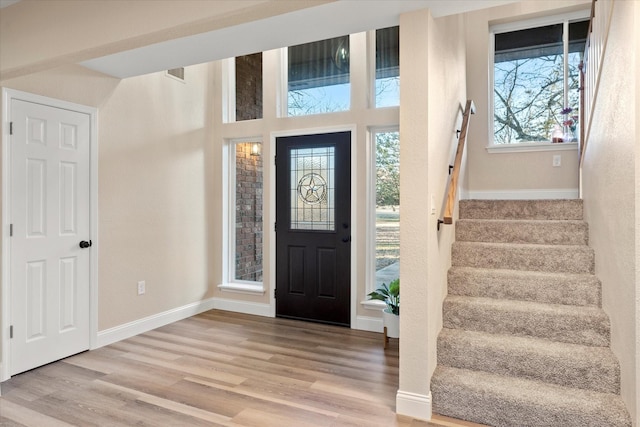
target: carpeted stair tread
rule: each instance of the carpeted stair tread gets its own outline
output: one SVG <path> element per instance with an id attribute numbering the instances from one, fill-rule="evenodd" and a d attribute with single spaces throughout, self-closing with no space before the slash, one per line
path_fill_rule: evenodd
<path id="1" fill-rule="evenodd" d="M 461 219 L 456 224 L 455 232 L 457 241 L 508 243 L 552 244 L 567 245 L 588 245 L 588 228 L 586 222 L 582 221 L 540 220 L 498 220 L 476 219 Z"/>
<path id="2" fill-rule="evenodd" d="M 438 363 L 446 366 L 483 371 L 497 374 L 521 377 L 561 385 L 607 393 L 619 393 L 620 381 L 619 365 L 609 347 L 596 347 L 557 342 L 541 339 L 444 328 L 438 338 Z"/>
<path id="3" fill-rule="evenodd" d="M 594 274 L 556 273 L 462 267 L 452 267 L 448 273 L 448 291 L 450 295 L 471 296 L 540 302 L 545 303 L 590 306 L 601 306 L 601 288 L 600 282 Z"/>
<path id="4" fill-rule="evenodd" d="M 485 298 L 449 295 L 443 302 L 443 326 L 447 328 L 463 329 L 493 333 L 535 337 L 556 341 L 595 346 L 608 346 L 610 342 L 610 325 L 608 317 L 601 308 L 587 307 Z"/>
<path id="5" fill-rule="evenodd" d="M 460 219 L 505 219 L 524 220 L 528 219 L 535 220 L 583 220 L 583 204 L 581 199 L 567 199 L 565 200 L 461 200 L 459 203 L 459 215 Z"/>
<path id="6" fill-rule="evenodd" d="M 480 268 L 488 268 L 535 271 L 578 273 L 594 273 L 595 267 L 595 258 L 593 250 L 589 246 L 577 245 L 550 245 L 528 244 L 471 242 L 461 242 L 455 241 L 452 246 L 452 266 L 464 266 Z"/>
<path id="7" fill-rule="evenodd" d="M 444 366 L 437 366 L 431 380 L 431 387 L 433 398 L 433 411 L 438 414 L 499 427 L 505 426 L 532 427 L 550 426 L 567 427 L 631 427 L 631 419 L 619 395 L 560 386 L 539 381 Z"/>

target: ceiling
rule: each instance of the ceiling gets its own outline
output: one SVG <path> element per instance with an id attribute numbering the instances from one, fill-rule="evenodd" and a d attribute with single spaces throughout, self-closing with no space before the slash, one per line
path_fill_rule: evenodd
<path id="1" fill-rule="evenodd" d="M 516 2 L 518 0 L 338 0 L 292 12 L 199 34 L 167 41 L 84 61 L 80 65 L 119 78 L 124 78 L 248 54 L 376 29 L 398 25 L 400 14 L 428 8 L 434 18 Z M 21 0 L 0 0 L 0 8 L 7 7 Z"/>
<path id="2" fill-rule="evenodd" d="M 490 7 L 512 2 L 516 0 L 340 0 L 264 19 L 146 46 L 82 62 L 82 66 L 119 78 L 124 78 L 258 52 L 374 29 L 398 25 L 400 14 L 426 8 L 430 9 L 433 16 L 437 17 Z"/>

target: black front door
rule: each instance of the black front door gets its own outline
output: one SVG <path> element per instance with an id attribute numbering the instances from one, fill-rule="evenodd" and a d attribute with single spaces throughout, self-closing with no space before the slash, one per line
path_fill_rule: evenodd
<path id="1" fill-rule="evenodd" d="M 283 137 L 276 138 L 276 316 L 350 326 L 350 289 L 351 193 L 350 182 L 351 132 Z"/>

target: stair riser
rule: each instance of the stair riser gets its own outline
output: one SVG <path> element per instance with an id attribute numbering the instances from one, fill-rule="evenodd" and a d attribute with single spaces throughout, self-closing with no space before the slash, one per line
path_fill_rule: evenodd
<path id="1" fill-rule="evenodd" d="M 594 346 L 609 346 L 610 338 L 609 331 L 610 325 L 607 316 L 596 316 L 589 313 L 584 314 L 548 311 L 544 312 L 512 310 L 479 304 L 454 302 L 450 298 L 444 300 L 443 311 L 443 326 L 449 328 L 530 337 L 537 337 L 562 342 Z"/>
<path id="2" fill-rule="evenodd" d="M 459 220 L 456 225 L 456 241 L 505 243 L 542 244 L 569 245 L 588 245 L 588 233 L 586 224 L 582 222 L 553 222 L 549 223 L 541 222 L 488 221 L 482 220 Z"/>
<path id="3" fill-rule="evenodd" d="M 522 395 L 516 396 L 506 396 L 493 394 L 490 389 L 486 392 L 466 388 L 455 383 L 448 383 L 441 378 L 434 376 L 431 383 L 431 389 L 433 398 L 432 409 L 434 413 L 450 417 L 497 427 L 539 427 L 543 426 L 574 427 L 631 427 L 631 420 L 623 414 L 625 410 L 621 401 L 617 401 L 616 407 L 607 406 L 599 402 L 579 409 L 566 407 L 561 404 L 554 406 L 549 405 L 545 402 L 530 401 L 523 397 L 527 395 L 526 390 L 522 390 Z"/>
<path id="4" fill-rule="evenodd" d="M 604 348 L 591 348 L 577 349 L 575 354 L 554 354 L 542 349 L 505 346 L 500 343 L 478 343 L 460 336 L 452 335 L 441 335 L 438 340 L 438 364 L 459 368 L 475 370 L 542 381 L 559 385 L 591 390 L 606 393 L 619 393 L 619 368 L 612 355 Z"/>
<path id="5" fill-rule="evenodd" d="M 587 247 L 575 246 L 551 246 L 521 245 L 505 245 L 485 243 L 454 242 L 452 249 L 452 265 L 480 268 L 490 268 L 533 271 L 579 273 L 594 273 L 595 261 L 593 250 Z"/>
<path id="6" fill-rule="evenodd" d="M 525 220 L 583 220 L 583 207 L 582 200 L 538 200 L 534 201 L 520 200 L 504 200 L 500 201 L 492 200 L 461 200 L 459 203 L 459 215 L 460 219 L 502 219 Z"/>
<path id="7" fill-rule="evenodd" d="M 448 294 L 456 295 L 539 302 L 544 303 L 586 306 L 600 306 L 601 298 L 600 283 L 594 275 L 582 275 L 578 276 L 568 275 L 551 275 L 541 276 L 532 274 L 528 272 L 504 272 L 492 270 L 478 270 L 470 271 L 458 268 L 451 268 L 448 274 Z"/>

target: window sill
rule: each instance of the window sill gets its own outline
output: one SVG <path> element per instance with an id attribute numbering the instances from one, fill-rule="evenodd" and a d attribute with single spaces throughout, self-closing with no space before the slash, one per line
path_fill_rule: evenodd
<path id="1" fill-rule="evenodd" d="M 386 305 L 383 301 L 377 300 L 366 300 L 361 302 L 361 305 L 363 305 L 365 309 L 374 310 L 378 311 L 383 310 L 386 306 Z"/>
<path id="2" fill-rule="evenodd" d="M 265 291 L 264 287 L 262 283 L 253 284 L 245 283 L 227 283 L 218 285 L 218 289 L 225 292 L 231 292 L 244 294 L 259 295 L 264 295 Z"/>
<path id="3" fill-rule="evenodd" d="M 491 145 L 486 147 L 487 151 L 492 154 L 501 153 L 525 152 L 548 151 L 574 151 L 578 149 L 578 143 L 576 142 L 559 143 L 541 142 L 535 143 L 522 143 Z"/>

